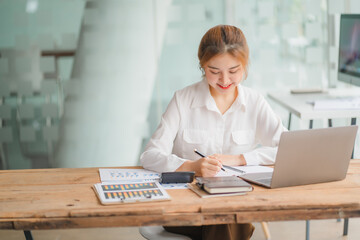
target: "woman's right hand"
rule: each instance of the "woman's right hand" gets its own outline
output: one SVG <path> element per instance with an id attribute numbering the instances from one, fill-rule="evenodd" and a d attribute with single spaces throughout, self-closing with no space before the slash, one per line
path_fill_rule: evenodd
<path id="1" fill-rule="evenodd" d="M 222 166 L 220 161 L 214 157 L 213 156 L 209 156 L 207 157 L 201 158 L 195 161 L 187 161 L 179 167 L 176 171 L 194 171 L 196 176 L 208 177 L 212 177 L 216 175 L 221 169 Z"/>

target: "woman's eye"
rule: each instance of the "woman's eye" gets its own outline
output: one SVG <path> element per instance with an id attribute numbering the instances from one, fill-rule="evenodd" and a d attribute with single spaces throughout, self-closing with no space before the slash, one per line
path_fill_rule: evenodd
<path id="1" fill-rule="evenodd" d="M 217 72 L 209 71 L 213 74 L 219 74 L 221 72 Z"/>
<path id="2" fill-rule="evenodd" d="M 231 74 L 233 74 L 237 73 L 238 70 L 234 70 L 236 71 L 230 71 Z"/>

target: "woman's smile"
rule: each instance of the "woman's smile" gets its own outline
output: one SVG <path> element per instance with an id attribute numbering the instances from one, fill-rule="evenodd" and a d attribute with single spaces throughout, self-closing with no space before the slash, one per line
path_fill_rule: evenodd
<path id="1" fill-rule="evenodd" d="M 225 85 L 217 84 L 221 89 L 225 89 L 225 90 L 230 88 L 232 84 L 232 83 L 228 85 L 223 86 Z"/>

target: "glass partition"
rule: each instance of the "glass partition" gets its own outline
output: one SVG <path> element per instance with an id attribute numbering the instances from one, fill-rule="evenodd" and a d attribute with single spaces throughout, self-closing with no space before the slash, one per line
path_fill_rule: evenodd
<path id="1" fill-rule="evenodd" d="M 170 0 L 92 0 L 0 0 L 0 153 L 2 169 L 57 167 L 130 166 L 139 164 L 138 159 L 146 143 L 157 126 L 164 110 L 176 90 L 201 80 L 201 74 L 197 57 L 197 49 L 202 36 L 210 27 L 220 24 L 234 24 L 244 31 L 250 47 L 250 67 L 248 77 L 243 84 L 258 90 L 266 96 L 268 91 L 281 89 L 286 90 L 297 88 L 328 88 L 338 84 L 336 80 L 337 24 L 340 12 L 360 13 L 359 1 L 311 0 L 198 0 L 194 1 Z M 287 112 L 270 101 L 274 109 L 281 117 L 286 126 Z M 303 124 L 295 119 L 294 128 L 301 128 Z M 318 121 L 314 125 L 321 128 L 324 122 Z M 347 120 L 339 120 L 340 125 Z"/>

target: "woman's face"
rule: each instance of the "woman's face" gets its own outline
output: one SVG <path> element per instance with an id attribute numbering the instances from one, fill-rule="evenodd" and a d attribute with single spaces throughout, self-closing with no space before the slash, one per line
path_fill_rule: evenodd
<path id="1" fill-rule="evenodd" d="M 228 53 L 224 53 L 216 56 L 212 58 L 205 64 L 204 68 L 205 72 L 205 76 L 210 86 L 210 90 L 211 94 L 232 94 L 236 91 L 236 87 L 241 81 L 243 76 L 243 72 L 241 62 L 237 59 Z"/>

